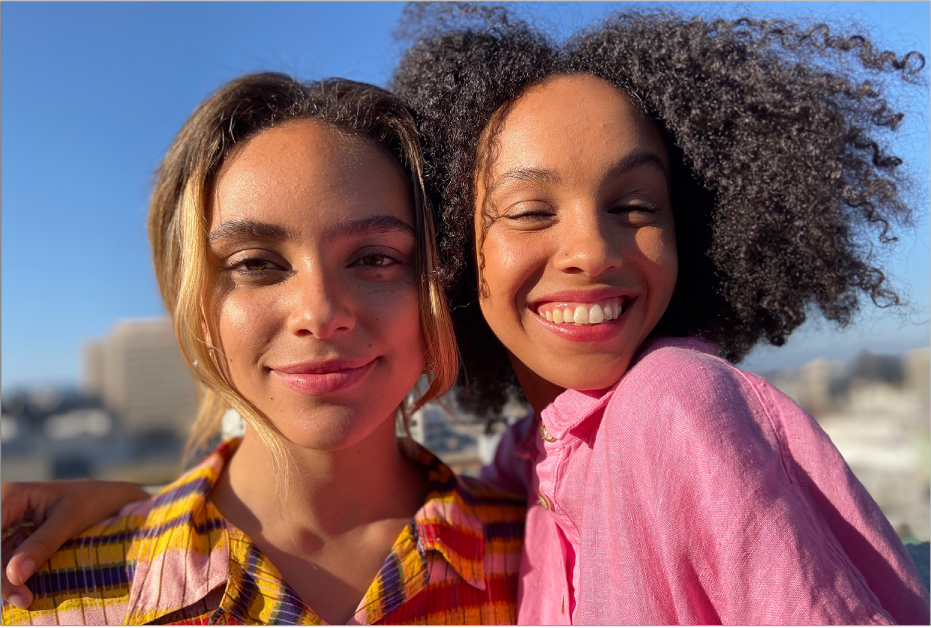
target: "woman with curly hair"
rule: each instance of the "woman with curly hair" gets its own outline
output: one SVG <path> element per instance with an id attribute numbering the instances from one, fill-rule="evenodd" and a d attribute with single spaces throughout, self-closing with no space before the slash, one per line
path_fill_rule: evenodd
<path id="1" fill-rule="evenodd" d="M 459 402 L 492 418 L 511 394 L 525 395 L 535 412 L 509 430 L 485 479 L 531 496 L 518 598 L 519 623 L 927 623 L 929 595 L 890 525 L 813 419 L 761 378 L 739 371 L 724 359 L 737 361 L 762 340 L 778 345 L 813 312 L 846 325 L 865 295 L 881 306 L 899 303 L 876 258 L 912 216 L 894 158 L 882 143 L 902 118 L 885 101 L 878 87 L 895 75 L 911 81 L 923 67 L 923 58 L 875 51 L 863 37 L 836 37 L 826 28 L 754 20 L 706 21 L 658 13 L 623 13 L 559 45 L 497 6 L 414 5 L 405 24 L 417 39 L 395 75 L 393 88 L 415 109 L 426 155 L 426 185 L 439 214 L 440 278 L 446 284 L 461 354 Z"/>
<path id="2" fill-rule="evenodd" d="M 518 601 L 520 624 L 769 623 L 927 623 L 929 598 L 904 546 L 815 420 L 763 379 L 731 366 L 762 340 L 779 346 L 812 312 L 846 325 L 864 296 L 881 306 L 899 303 L 876 259 L 912 215 L 897 168 L 902 161 L 888 153 L 882 140 L 903 118 L 883 99 L 880 86 L 894 76 L 913 81 L 925 63 L 921 56 L 875 52 L 865 37 L 836 37 L 829 29 L 747 19 L 709 22 L 663 13 L 623 12 L 559 45 L 499 8 L 414 7 L 407 17 L 419 36 L 394 77 L 393 89 L 415 109 L 428 161 L 428 186 L 441 213 L 440 242 L 462 360 L 460 402 L 493 417 L 509 395 L 522 391 L 535 412 L 508 431 L 485 478 L 531 495 Z"/>

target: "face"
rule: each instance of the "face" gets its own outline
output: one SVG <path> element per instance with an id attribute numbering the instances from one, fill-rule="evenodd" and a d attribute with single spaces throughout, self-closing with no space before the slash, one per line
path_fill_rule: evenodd
<path id="1" fill-rule="evenodd" d="M 595 390 L 610 387 L 625 373 L 635 352 L 661 318 L 669 303 L 676 282 L 677 264 L 673 217 L 670 203 L 668 158 L 659 132 L 651 120 L 610 84 L 593 76 L 562 76 L 532 89 L 516 101 L 493 144 L 493 158 L 477 181 L 476 242 L 480 242 L 481 309 L 492 330 L 506 347 L 525 390 L 536 386 Z"/>
<path id="2" fill-rule="evenodd" d="M 214 342 L 225 357 L 224 366 L 236 390 L 269 418 L 291 443 L 315 449 L 341 449 L 360 441 L 394 416 L 394 412 L 424 368 L 415 267 L 415 241 L 410 193 L 399 168 L 373 145 L 313 122 L 298 120 L 259 134 L 231 155 L 218 176 L 209 203 L 209 240 L 211 279 L 216 291 L 209 307 L 214 316 Z"/>

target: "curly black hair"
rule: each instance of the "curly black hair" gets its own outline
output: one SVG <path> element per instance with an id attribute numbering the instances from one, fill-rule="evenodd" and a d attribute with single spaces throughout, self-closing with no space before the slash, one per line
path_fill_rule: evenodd
<path id="1" fill-rule="evenodd" d="M 779 345 L 815 310 L 842 326 L 848 324 L 865 295 L 880 307 L 901 303 L 880 266 L 898 228 L 912 224 L 906 181 L 897 170 L 903 160 L 889 153 L 888 138 L 904 116 L 890 108 L 882 89 L 891 81 L 923 82 L 924 57 L 914 51 L 903 56 L 876 50 L 864 35 L 838 36 L 822 23 L 807 26 L 781 21 L 686 18 L 670 12 L 624 11 L 560 43 L 498 5 L 412 4 L 405 11 L 399 36 L 415 39 L 393 77 L 391 88 L 409 104 L 417 117 L 427 162 L 427 186 L 438 215 L 442 279 L 446 284 L 462 359 L 457 401 L 479 415 L 492 418 L 519 387 L 503 347 L 486 324 L 478 307 L 473 229 L 476 171 L 484 158 L 486 128 L 531 87 L 558 75 L 585 73 L 607 80 L 637 103 L 655 120 L 670 152 L 673 204 L 680 272 L 673 299 L 653 335 L 700 336 L 716 344 L 721 356 L 737 363 L 760 340 Z"/>

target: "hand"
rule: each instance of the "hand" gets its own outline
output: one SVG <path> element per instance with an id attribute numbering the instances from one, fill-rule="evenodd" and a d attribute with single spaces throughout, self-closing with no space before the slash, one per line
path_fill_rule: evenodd
<path id="1" fill-rule="evenodd" d="M 0 511 L 2 515 L 2 572 L 0 576 L 0 595 L 14 606 L 25 610 L 32 603 L 33 595 L 25 585 L 26 580 L 68 540 L 99 521 L 118 512 L 123 505 L 149 497 L 147 493 L 137 485 L 126 482 L 110 482 L 91 480 L 65 480 L 41 482 L 13 482 L 0 484 Z"/>

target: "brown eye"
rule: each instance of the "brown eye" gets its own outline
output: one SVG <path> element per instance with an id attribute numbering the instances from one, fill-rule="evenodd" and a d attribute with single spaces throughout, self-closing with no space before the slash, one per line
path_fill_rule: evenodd
<path id="1" fill-rule="evenodd" d="M 395 261 L 386 256 L 380 255 L 367 255 L 359 259 L 359 265 L 373 267 L 383 267 L 391 264 Z"/>
<path id="2" fill-rule="evenodd" d="M 266 260 L 256 259 L 251 259 L 245 261 L 240 264 L 244 270 L 253 271 L 259 271 L 268 269 L 270 265 Z"/>

